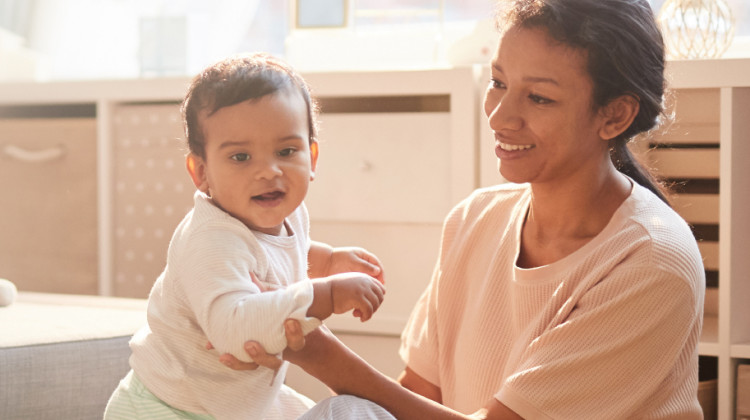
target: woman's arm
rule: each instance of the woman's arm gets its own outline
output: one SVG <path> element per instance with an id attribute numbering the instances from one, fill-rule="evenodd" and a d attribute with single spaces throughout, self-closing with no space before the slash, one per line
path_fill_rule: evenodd
<path id="1" fill-rule="evenodd" d="M 285 359 L 300 366 L 308 373 L 322 381 L 336 393 L 353 395 L 368 399 L 380 405 L 399 419 L 468 419 L 473 418 L 456 413 L 433 401 L 405 389 L 395 381 L 380 373 L 343 344 L 327 329 L 319 328 L 307 335 L 305 347 L 300 352 L 287 349 L 284 353 Z"/>
<path id="2" fill-rule="evenodd" d="M 398 379 L 399 384 L 409 390 L 442 404 L 442 395 L 440 387 L 437 386 L 424 379 L 407 366 Z"/>
<path id="3" fill-rule="evenodd" d="M 370 400 L 380 405 L 399 419 L 462 419 L 517 420 L 522 418 L 493 398 L 485 407 L 473 414 L 467 415 L 456 412 L 432 400 L 407 389 L 378 371 L 348 348 L 323 326 L 308 334 L 303 349 L 296 351 L 288 348 L 284 353 L 284 358 L 300 366 L 307 372 L 323 382 L 338 394 L 349 394 Z M 289 329 L 295 322 L 286 322 L 288 341 L 300 342 Z"/>
<path id="4" fill-rule="evenodd" d="M 404 388 L 442 404 L 442 398 L 441 389 L 423 378 L 417 374 L 407 366 L 400 376 L 398 381 Z M 517 414 L 493 398 L 489 402 L 486 407 L 473 414 L 472 417 L 480 419 L 509 419 L 507 420 L 522 419 Z M 297 342 L 297 348 L 300 349 L 305 345 Z M 289 320 L 288 323 L 294 323 L 294 321 Z"/>
<path id="5" fill-rule="evenodd" d="M 323 382 L 338 394 L 348 394 L 371 400 L 386 409 L 399 419 L 406 420 L 428 418 L 438 420 L 460 419 L 473 420 L 523 420 L 517 414 L 492 397 L 485 407 L 470 415 L 458 413 L 430 399 L 411 391 L 378 371 L 348 348 L 323 326 L 304 336 L 296 320 L 288 320 L 284 323 L 287 340 L 291 346 L 284 351 L 284 358 L 302 367 L 305 371 Z M 250 342 L 244 347 L 257 364 L 241 362 L 229 354 L 222 355 L 220 361 L 234 370 L 255 370 L 259 365 L 273 369 L 279 368 L 281 361 L 274 356 L 266 353 L 258 343 Z"/>

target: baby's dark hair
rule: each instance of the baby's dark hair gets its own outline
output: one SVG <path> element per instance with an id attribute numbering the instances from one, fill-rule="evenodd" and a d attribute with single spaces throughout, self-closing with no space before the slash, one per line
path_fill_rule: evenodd
<path id="1" fill-rule="evenodd" d="M 647 0 L 515 0 L 500 11 L 498 22 L 501 30 L 516 26 L 546 29 L 550 37 L 558 42 L 587 52 L 588 71 L 593 83 L 593 107 L 598 109 L 606 105 L 612 100 L 623 95 L 631 95 L 639 101 L 639 111 L 632 124 L 619 136 L 610 142 L 612 160 L 618 170 L 652 191 L 667 203 L 667 189 L 636 159 L 626 144 L 635 136 L 655 128 L 664 115 L 665 73 L 664 42 L 650 6 Z"/>
<path id="2" fill-rule="evenodd" d="M 231 56 L 210 66 L 193 78 L 182 104 L 181 110 L 188 149 L 193 154 L 205 159 L 205 141 L 199 117 L 205 111 L 209 117 L 222 108 L 250 100 L 259 99 L 267 95 L 286 89 L 296 89 L 301 95 L 307 105 L 308 115 L 309 141 L 312 143 L 317 137 L 317 125 L 316 120 L 318 109 L 307 84 L 287 63 L 266 53 L 255 53 Z"/>

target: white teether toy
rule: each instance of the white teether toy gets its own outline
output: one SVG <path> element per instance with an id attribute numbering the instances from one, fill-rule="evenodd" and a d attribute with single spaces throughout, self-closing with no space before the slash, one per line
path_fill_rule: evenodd
<path id="1" fill-rule="evenodd" d="M 17 288 L 13 283 L 8 280 L 4 279 L 0 279 L 0 307 L 7 306 L 13 303 L 17 295 Z"/>

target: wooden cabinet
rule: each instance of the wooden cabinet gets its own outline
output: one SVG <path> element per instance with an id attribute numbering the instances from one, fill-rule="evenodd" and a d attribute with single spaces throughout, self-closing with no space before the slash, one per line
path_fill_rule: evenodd
<path id="1" fill-rule="evenodd" d="M 43 109 L 25 109 L 19 114 L 0 118 L 0 212 L 0 277 L 11 279 L 21 290 L 87 294 L 96 294 L 98 290 L 97 270 L 96 125 L 93 115 L 67 118 L 52 117 Z"/>
<path id="2" fill-rule="evenodd" d="M 177 144 L 181 135 L 178 104 L 189 81 L 184 78 L 144 81 L 110 81 L 0 84 L 0 187 L 4 193 L 0 197 L 0 276 L 15 282 L 19 290 L 146 297 L 153 281 L 162 269 L 169 236 L 191 201 L 190 186 L 186 192 L 188 205 L 169 194 L 176 188 L 176 171 L 184 172 L 183 153 Z M 163 239 L 153 232 L 161 228 Z M 169 171 L 167 160 L 175 167 Z"/>

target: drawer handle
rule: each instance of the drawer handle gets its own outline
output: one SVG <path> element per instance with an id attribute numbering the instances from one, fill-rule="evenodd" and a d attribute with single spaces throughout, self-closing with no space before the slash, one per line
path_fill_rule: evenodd
<path id="1" fill-rule="evenodd" d="M 53 161 L 62 158 L 65 154 L 66 150 L 64 146 L 60 145 L 46 149 L 40 150 L 29 150 L 13 145 L 5 145 L 3 148 L 4 155 L 19 161 L 31 163 L 43 163 Z"/>

